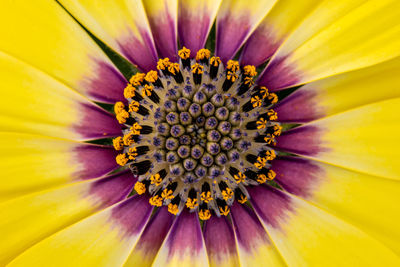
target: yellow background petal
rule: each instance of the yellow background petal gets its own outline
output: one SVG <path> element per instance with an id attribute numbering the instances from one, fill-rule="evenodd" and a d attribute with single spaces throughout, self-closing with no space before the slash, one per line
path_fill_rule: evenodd
<path id="1" fill-rule="evenodd" d="M 285 208 L 275 213 L 270 213 L 268 217 L 264 217 L 263 223 L 276 246 L 288 265 L 297 266 L 396 266 L 400 264 L 399 258 L 390 250 L 363 232 L 351 225 L 313 206 L 308 203 L 293 196 L 287 196 L 290 198 L 283 200 L 289 202 L 289 209 Z M 270 203 L 269 209 L 274 209 L 281 208 L 279 201 Z M 262 212 L 256 206 L 255 211 L 263 218 Z M 277 225 L 272 226 L 268 220 L 276 221 Z M 264 192 L 268 194 L 272 192 Z"/>
<path id="2" fill-rule="evenodd" d="M 307 34 L 307 27 L 300 26 L 294 36 L 289 38 L 271 61 L 272 66 L 282 59 L 281 68 L 286 67 L 291 69 L 292 74 L 297 80 L 289 84 L 292 86 L 308 82 L 337 74 L 366 67 L 394 58 L 400 54 L 400 23 L 399 19 L 400 13 L 400 2 L 396 0 L 373 0 L 360 5 L 353 1 L 348 1 L 344 6 L 332 1 L 330 3 L 346 11 L 344 16 L 339 18 L 335 22 L 318 32 L 311 26 L 310 31 L 316 35 Z M 320 30 L 321 23 L 312 15 L 307 19 Z M 333 10 L 321 5 L 326 10 L 317 16 L 321 16 L 325 12 L 332 14 L 336 14 Z M 298 48 L 299 41 L 305 41 Z M 272 87 L 280 88 L 279 84 Z M 355 8 L 349 10 L 349 6 Z M 343 15 L 340 11 L 337 15 Z M 306 37 L 301 38 L 302 34 Z"/>
<path id="3" fill-rule="evenodd" d="M 61 139 L 27 134 L 13 133 L 8 133 L 2 132 L 0 135 L 0 149 L 1 153 L 0 168 L 2 171 L 2 178 L 0 184 L 0 199 L 7 198 L 29 192 L 78 180 L 84 178 L 94 178 L 81 176 L 90 173 L 93 171 L 86 172 L 85 158 L 80 158 L 80 149 L 82 143 Z M 109 164 L 114 165 L 114 161 Z M 94 170 L 94 174 L 98 171 Z"/>
<path id="4" fill-rule="evenodd" d="M 137 240 L 140 234 L 131 234 L 121 225 L 116 222 L 113 212 L 121 206 L 116 205 L 91 216 L 71 226 L 66 228 L 44 240 L 24 252 L 11 262 L 9 266 L 107 266 L 121 266 L 129 254 L 130 250 Z M 143 217 L 137 218 L 139 222 L 147 219 Z"/>
<path id="5" fill-rule="evenodd" d="M 90 89 L 89 81 L 96 78 L 98 74 L 98 62 L 104 62 L 110 64 L 105 55 L 83 30 L 55 1 L 41 0 L 34 1 L 12 0 L 3 0 L 0 12 L 0 24 L 5 26 L 0 28 L 0 34 L 2 37 L 0 43 L 0 50 L 10 54 L 26 62 L 58 79 L 72 88 L 84 94 L 90 94 Z"/>
<path id="6" fill-rule="evenodd" d="M 314 126 L 321 130 L 320 136 L 316 136 L 319 140 L 319 147 L 325 151 L 320 151 L 314 158 L 318 160 L 351 169 L 357 171 L 374 175 L 395 179 L 400 179 L 400 166 L 399 162 L 400 156 L 399 138 L 400 134 L 400 98 L 397 98 L 375 103 L 325 118 L 307 125 Z"/>
<path id="7" fill-rule="evenodd" d="M 116 191 L 129 184 L 125 182 L 129 179 L 121 176 L 114 176 L 99 180 L 81 182 L 76 184 L 57 188 L 36 193 L 10 200 L 0 204 L 0 233 L 2 237 L 0 243 L 0 266 L 8 262 L 26 249 L 53 233 L 89 215 L 104 206 L 113 204 L 118 198 L 122 198 L 127 191 L 126 190 Z M 105 194 L 96 190 L 104 190 L 104 187 L 108 187 L 109 193 Z M 114 182 L 121 184 L 121 186 L 115 186 Z"/>

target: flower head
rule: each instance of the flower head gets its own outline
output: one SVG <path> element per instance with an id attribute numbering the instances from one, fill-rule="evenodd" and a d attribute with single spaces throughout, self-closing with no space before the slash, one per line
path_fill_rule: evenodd
<path id="1" fill-rule="evenodd" d="M 399 89 L 400 53 L 399 47 L 400 5 L 397 0 L 344 1 L 238 0 L 194 1 L 190 0 L 130 1 L 46 1 L 3 0 L 0 12 L 0 47 L 1 121 L 0 141 L 2 178 L 1 182 L 0 265 L 15 266 L 190 266 L 279 266 L 283 265 L 300 266 L 399 266 L 399 228 L 397 224 L 400 170 L 398 162 L 400 111 Z"/>

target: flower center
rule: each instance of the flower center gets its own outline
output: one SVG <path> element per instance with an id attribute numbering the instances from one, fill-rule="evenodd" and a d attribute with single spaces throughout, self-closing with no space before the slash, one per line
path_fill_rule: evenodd
<path id="1" fill-rule="evenodd" d="M 113 140 L 115 149 L 122 152 L 116 158 L 117 163 L 123 166 L 127 165 L 139 179 L 134 188 L 137 194 L 150 193 L 150 204 L 157 206 L 167 205 L 170 212 L 176 215 L 186 208 L 192 211 L 197 211 L 201 220 L 208 220 L 212 214 L 227 216 L 235 200 L 243 204 L 250 198 L 245 186 L 262 184 L 275 178 L 275 173 L 269 169 L 270 162 L 277 156 L 271 146 L 275 145 L 275 137 L 281 134 L 281 127 L 277 120 L 277 113 L 269 107 L 278 101 L 275 93 L 269 93 L 267 88 L 254 85 L 254 79 L 257 74 L 255 67 L 250 65 L 241 67 L 237 61 L 231 60 L 224 66 L 218 57 L 211 57 L 210 51 L 206 49 L 199 50 L 194 60 L 190 58 L 190 50 L 185 47 L 178 52 L 180 58 L 179 63 L 170 62 L 168 58 L 160 59 L 157 65 L 158 72 L 138 73 L 133 76 L 123 93 L 130 105 L 117 102 L 114 107 L 118 121 L 127 126 L 124 135 Z"/>

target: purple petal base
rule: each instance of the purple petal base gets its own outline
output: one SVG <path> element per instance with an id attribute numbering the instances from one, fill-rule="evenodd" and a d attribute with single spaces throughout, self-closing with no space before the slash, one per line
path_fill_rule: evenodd
<path id="1" fill-rule="evenodd" d="M 265 70 L 261 73 L 257 82 L 260 85 L 265 86 L 271 91 L 276 91 L 284 89 L 293 86 L 298 85 L 300 80 L 300 75 L 293 65 L 287 65 L 285 61 L 286 57 L 280 58 L 274 58 L 267 66 Z"/>
<path id="2" fill-rule="evenodd" d="M 80 134 L 84 140 L 88 140 L 92 139 L 112 137 L 121 135 L 122 133 L 120 124 L 117 121 L 114 116 L 100 108 L 94 105 L 85 104 L 80 107 L 81 119 L 78 125 L 73 126 L 74 131 Z"/>
<path id="3" fill-rule="evenodd" d="M 267 186 L 260 185 L 252 188 L 249 191 L 251 198 L 251 202 L 255 211 L 260 218 L 267 224 L 272 227 L 276 228 L 280 227 L 281 222 L 285 221 L 286 217 L 286 212 L 292 210 L 291 205 L 291 200 L 289 196 L 275 188 Z"/>
<path id="4" fill-rule="evenodd" d="M 251 29 L 250 19 L 246 16 L 238 17 L 233 18 L 228 15 L 217 19 L 216 39 L 216 43 L 215 54 L 220 57 L 221 61 L 224 63 L 233 58 L 238 50 L 245 40 L 248 34 Z"/>
<path id="5" fill-rule="evenodd" d="M 312 194 L 318 187 L 321 181 L 322 177 L 326 177 L 325 176 L 323 169 L 314 162 L 306 159 L 293 157 L 282 157 L 274 160 L 272 163 L 271 169 L 275 171 L 277 175 L 276 176 L 275 181 L 287 191 L 292 194 L 297 195 L 303 198 L 310 198 Z"/>
<path id="6" fill-rule="evenodd" d="M 153 207 L 148 203 L 148 199 L 146 196 L 142 196 L 136 195 L 123 202 L 117 206 L 112 209 L 112 218 L 114 223 L 120 225 L 118 226 L 124 230 L 124 237 L 128 238 L 131 236 L 138 235 L 143 229 L 147 223 L 153 209 Z"/>
<path id="7" fill-rule="evenodd" d="M 87 144 L 82 144 L 74 149 L 75 154 L 74 161 L 70 164 L 79 164 L 82 169 L 73 175 L 79 179 L 84 180 L 103 176 L 118 167 L 115 158 L 117 154 L 113 147 Z"/>
<path id="8" fill-rule="evenodd" d="M 168 212 L 166 207 L 161 207 L 154 215 L 150 220 L 146 226 L 132 254 L 140 251 L 149 259 L 154 259 L 164 240 L 169 231 L 174 220 L 175 216 Z"/>
<path id="9" fill-rule="evenodd" d="M 315 156 L 321 152 L 327 151 L 327 148 L 323 147 L 321 141 L 321 137 L 324 131 L 320 128 L 314 126 L 308 125 L 310 126 L 301 126 L 285 132 L 280 136 L 276 138 L 277 143 L 276 147 L 277 149 L 301 155 L 311 156 Z"/>
<path id="10" fill-rule="evenodd" d="M 176 18 L 167 12 L 153 15 L 148 17 L 153 37 L 159 57 L 162 58 L 168 57 L 172 61 L 178 61 L 177 50 L 177 43 L 176 22 Z M 165 6 L 162 9 L 162 11 L 171 9 L 167 6 L 172 2 L 163 0 Z"/>
<path id="11" fill-rule="evenodd" d="M 94 72 L 91 77 L 86 77 L 81 81 L 82 87 L 87 88 L 90 98 L 97 101 L 107 103 L 111 103 L 113 104 L 118 101 L 127 101 L 123 96 L 123 91 L 126 86 L 127 82 L 124 78 L 114 67 L 107 63 L 93 58 L 93 64 L 95 65 Z"/>
<path id="12" fill-rule="evenodd" d="M 277 104 L 274 109 L 278 114 L 280 122 L 286 122 L 304 123 L 312 121 L 325 116 L 324 110 L 318 104 L 315 99 L 316 93 L 312 91 L 301 88 Z"/>
<path id="13" fill-rule="evenodd" d="M 207 39 L 209 28 L 210 30 L 211 19 L 208 14 L 202 11 L 191 12 L 191 10 L 185 7 L 185 5 L 180 2 L 179 8 L 178 29 L 178 33 L 181 46 L 185 46 L 187 48 L 191 50 L 191 56 L 195 58 L 197 51 L 204 47 Z"/>
<path id="14" fill-rule="evenodd" d="M 237 257 L 237 253 L 236 248 L 234 235 L 233 231 L 232 226 L 225 217 L 219 217 L 213 216 L 205 223 L 204 230 L 204 237 L 207 250 L 209 257 L 214 259 L 217 262 L 224 262 L 226 259 L 226 257 Z"/>
<path id="15" fill-rule="evenodd" d="M 126 170 L 121 172 L 101 179 L 93 183 L 90 190 L 90 194 L 95 196 L 101 204 L 101 207 L 104 208 L 120 201 L 124 199 L 128 196 L 137 180 L 133 175 L 130 170 Z"/>
<path id="16" fill-rule="evenodd" d="M 260 243 L 268 244 L 271 243 L 269 238 L 257 216 L 250 208 L 244 205 L 239 204 L 235 202 L 235 203 L 231 208 L 231 216 L 234 227 L 235 233 L 240 246 L 247 252 L 250 253 L 254 250 L 258 248 Z"/>
<path id="17" fill-rule="evenodd" d="M 150 70 L 156 70 L 157 60 L 158 60 L 157 55 L 152 38 L 147 31 L 143 29 L 139 29 L 141 36 L 144 40 L 144 44 L 139 40 L 131 33 L 129 35 L 122 37 L 118 44 L 123 55 L 134 64 L 138 66 L 141 71 L 146 72 Z"/>
<path id="18" fill-rule="evenodd" d="M 186 208 L 185 208 L 179 216 L 173 225 L 166 242 L 167 246 L 169 250 L 168 253 L 169 257 L 176 255 L 182 256 L 183 258 L 185 252 L 190 251 L 195 255 L 199 254 L 203 248 L 203 238 L 198 218 L 196 213 L 189 213 Z"/>
<path id="19" fill-rule="evenodd" d="M 250 37 L 243 48 L 241 56 L 239 61 L 241 65 L 251 65 L 258 66 L 262 64 L 270 58 L 275 52 L 279 47 L 281 43 L 281 39 L 276 39 L 275 36 L 270 27 L 259 26 Z"/>
<path id="20" fill-rule="evenodd" d="M 280 122 L 292 122 L 303 123 L 312 121 L 321 118 L 325 116 L 324 110 L 315 99 L 316 92 L 300 88 L 295 92 L 287 97 L 276 105 L 273 109 L 278 113 Z"/>

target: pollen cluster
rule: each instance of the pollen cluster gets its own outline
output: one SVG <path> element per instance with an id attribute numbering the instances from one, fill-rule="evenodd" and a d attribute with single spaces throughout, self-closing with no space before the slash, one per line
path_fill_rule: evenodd
<path id="1" fill-rule="evenodd" d="M 166 204 L 170 213 L 177 214 L 185 208 L 198 213 L 199 219 L 208 220 L 212 215 L 227 216 L 235 200 L 243 204 L 250 198 L 245 187 L 261 184 L 274 179 L 275 174 L 269 167 L 276 154 L 272 147 L 276 144 L 275 137 L 280 135 L 281 127 L 277 121 L 277 113 L 270 107 L 279 100 L 274 93 L 268 92 L 267 88 L 254 85 L 254 80 L 257 74 L 255 67 L 250 65 L 241 67 L 237 61 L 230 60 L 224 65 L 218 57 L 211 57 L 210 51 L 206 49 L 199 50 L 193 59 L 190 50 L 185 47 L 178 52 L 180 62 L 171 62 L 168 58 L 160 59 L 157 65 L 158 71 L 153 70 L 146 73 L 136 73 L 130 80 L 124 92 L 127 103 L 117 102 L 114 107 L 117 120 L 126 126 L 124 135 L 113 140 L 114 148 L 120 152 L 116 158 L 118 164 L 129 167 L 138 178 L 134 188 L 137 194 L 149 193 L 149 204 L 159 207 Z"/>

